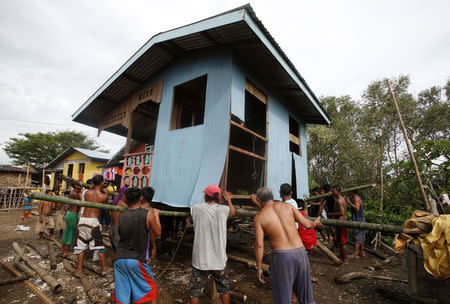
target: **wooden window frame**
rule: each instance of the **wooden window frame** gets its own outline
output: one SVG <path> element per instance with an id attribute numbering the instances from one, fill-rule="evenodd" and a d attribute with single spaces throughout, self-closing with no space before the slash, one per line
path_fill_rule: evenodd
<path id="1" fill-rule="evenodd" d="M 291 151 L 290 152 L 294 153 L 302 157 L 301 135 L 301 126 L 300 122 L 291 115 L 289 113 L 289 145 L 292 141 L 292 143 L 298 145 L 299 148 L 298 153 Z M 296 122 L 298 126 L 298 137 L 291 133 L 290 130 L 290 122 L 291 118 L 294 122 Z"/>

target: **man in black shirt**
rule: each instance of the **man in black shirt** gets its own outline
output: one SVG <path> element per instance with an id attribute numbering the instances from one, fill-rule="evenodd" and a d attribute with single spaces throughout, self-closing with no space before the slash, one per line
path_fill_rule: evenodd
<path id="1" fill-rule="evenodd" d="M 130 208 L 119 216 L 118 228 L 120 239 L 116 252 L 114 264 L 115 278 L 115 289 L 113 301 L 117 303 L 144 303 L 146 302 L 155 303 L 158 295 L 157 288 L 150 266 L 148 266 L 146 257 L 149 234 L 152 230 L 158 237 L 161 233 L 161 227 L 159 219 L 159 210 L 153 209 L 145 209 L 141 208 L 141 201 L 142 193 L 139 188 L 134 187 L 128 189 L 125 193 L 124 199 Z"/>

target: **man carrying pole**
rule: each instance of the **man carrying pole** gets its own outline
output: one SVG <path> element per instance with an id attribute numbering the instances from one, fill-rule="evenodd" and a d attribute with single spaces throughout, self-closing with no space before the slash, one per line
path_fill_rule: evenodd
<path id="1" fill-rule="evenodd" d="M 92 250 L 98 250 L 98 254 L 102 269 L 102 275 L 106 275 L 107 272 L 105 263 L 104 248 L 100 223 L 98 219 L 100 211 L 101 209 L 85 207 L 77 225 L 78 233 L 77 241 L 74 254 L 78 254 L 78 264 L 77 271 L 74 275 L 78 277 L 81 276 L 85 252 L 87 249 Z M 97 175 L 92 178 L 93 190 L 87 190 L 84 194 L 84 198 L 86 202 L 91 202 L 105 204 L 108 200 L 109 194 L 106 190 L 106 193 L 103 192 L 104 181 L 103 176 Z"/>
<path id="2" fill-rule="evenodd" d="M 333 212 L 329 212 L 328 216 L 342 221 L 346 221 L 346 204 L 347 204 L 346 200 L 342 195 L 340 186 L 335 185 L 332 190 L 334 199 L 335 199 L 334 210 Z M 336 235 L 336 245 L 340 250 L 340 256 L 344 263 L 344 264 L 348 264 L 347 249 L 346 244 L 347 242 L 348 228 L 344 227 L 336 227 L 335 231 Z"/>
<path id="3" fill-rule="evenodd" d="M 76 230 L 79 207 L 74 205 L 68 205 L 68 211 L 66 214 L 66 228 L 62 240 L 62 245 L 61 252 L 64 256 L 69 254 L 69 248 L 72 244 L 75 238 L 76 234 Z M 82 187 L 78 184 L 73 184 L 73 190 L 69 193 L 69 198 L 79 200 L 81 200 Z"/>
<path id="4" fill-rule="evenodd" d="M 215 185 L 210 185 L 204 190 L 204 194 L 205 203 L 195 205 L 191 208 L 192 220 L 195 232 L 192 257 L 192 268 L 189 287 L 190 304 L 199 303 L 199 298 L 210 275 L 215 281 L 217 291 L 221 296 L 222 303 L 230 303 L 230 282 L 227 271 L 227 256 L 226 252 L 227 232 L 227 219 L 235 215 L 235 210 L 230 198 L 226 192 L 223 196 L 227 202 L 228 206 L 218 204 L 221 196 L 221 191 L 219 187 Z"/>
<path id="5" fill-rule="evenodd" d="M 119 244 L 117 249 L 114 263 L 115 279 L 115 289 L 113 301 L 117 303 L 156 303 L 158 293 L 156 283 L 150 267 L 147 263 L 146 255 L 148 247 L 148 240 L 151 230 L 157 235 L 161 235 L 161 226 L 159 218 L 159 210 L 155 209 L 145 209 L 141 207 L 142 192 L 139 188 L 133 187 L 126 190 L 124 200 L 127 204 L 129 209 L 120 215 L 118 225 L 120 237 Z"/>
<path id="6" fill-rule="evenodd" d="M 255 234 L 255 247 L 256 265 L 258 273 L 258 278 L 260 282 L 265 283 L 263 279 L 262 261 L 264 252 L 264 234 L 267 234 L 272 248 L 272 257 L 270 267 L 270 276 L 272 284 L 273 294 L 275 304 L 281 304 L 290 303 L 293 289 L 300 303 L 307 304 L 314 304 L 309 261 L 305 250 L 296 228 L 295 221 L 307 229 L 314 228 L 322 225 L 319 217 L 313 222 L 302 216 L 298 210 L 291 205 L 273 201 L 273 195 L 271 190 L 267 188 L 259 188 L 256 194 L 256 198 L 263 208 L 254 218 Z"/>

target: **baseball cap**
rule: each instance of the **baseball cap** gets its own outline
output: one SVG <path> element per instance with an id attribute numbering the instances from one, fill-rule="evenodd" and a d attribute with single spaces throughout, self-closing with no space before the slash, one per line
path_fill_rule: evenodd
<path id="1" fill-rule="evenodd" d="M 219 187 L 213 184 L 207 186 L 203 192 L 207 195 L 211 197 L 216 197 L 215 194 L 216 193 L 218 193 L 217 197 L 220 197 L 221 191 Z"/>

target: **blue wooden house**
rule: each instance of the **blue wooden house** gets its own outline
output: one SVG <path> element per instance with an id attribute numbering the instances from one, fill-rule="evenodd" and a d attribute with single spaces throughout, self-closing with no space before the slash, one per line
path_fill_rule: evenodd
<path id="1" fill-rule="evenodd" d="M 210 18 L 155 35 L 143 46 L 88 99 L 73 115 L 74 121 L 97 128 L 99 133 L 106 131 L 127 137 L 122 180 L 126 178 L 137 186 L 151 185 L 156 191 L 154 200 L 175 207 L 187 207 L 203 201 L 203 188 L 212 183 L 219 184 L 221 188 L 231 192 L 238 202 L 244 202 L 261 186 L 272 188 L 277 196 L 280 183 L 293 183 L 297 199 L 308 196 L 308 185 L 306 143 L 306 124 L 328 124 L 329 120 L 319 101 L 302 77 L 257 17 L 249 4 Z M 129 146 L 132 139 L 147 144 L 146 152 L 132 154 Z"/>

